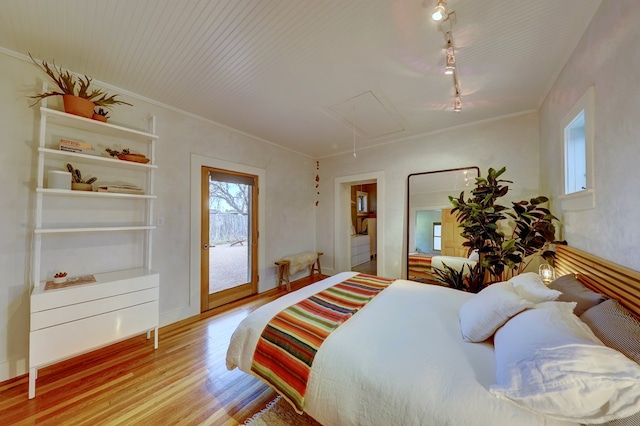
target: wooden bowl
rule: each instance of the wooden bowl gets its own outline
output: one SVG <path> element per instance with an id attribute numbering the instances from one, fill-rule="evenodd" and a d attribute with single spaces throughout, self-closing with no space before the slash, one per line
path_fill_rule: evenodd
<path id="1" fill-rule="evenodd" d="M 143 163 L 147 164 L 150 160 L 150 159 L 141 154 L 118 154 L 117 156 L 120 160 L 136 162 Z"/>

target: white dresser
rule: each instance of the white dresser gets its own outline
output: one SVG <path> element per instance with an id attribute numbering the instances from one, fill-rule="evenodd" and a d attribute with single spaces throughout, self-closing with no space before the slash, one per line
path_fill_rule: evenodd
<path id="1" fill-rule="evenodd" d="M 370 235 L 352 235 L 351 240 L 351 265 L 352 267 L 366 262 L 370 260 Z"/>
<path id="2" fill-rule="evenodd" d="M 96 283 L 45 291 L 45 283 L 34 288 L 31 297 L 30 345 L 29 350 L 29 398 L 35 396 L 35 383 L 38 368 L 81 354 L 136 335 L 154 330 L 154 348 L 158 347 L 159 297 L 159 274 L 144 268 L 95 274 Z"/>

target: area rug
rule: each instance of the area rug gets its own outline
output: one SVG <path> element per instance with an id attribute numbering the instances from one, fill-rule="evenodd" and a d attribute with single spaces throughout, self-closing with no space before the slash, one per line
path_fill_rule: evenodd
<path id="1" fill-rule="evenodd" d="M 293 408 L 287 401 L 280 397 L 277 397 L 267 405 L 264 409 L 245 421 L 243 425 L 254 426 L 322 426 L 306 414 L 301 415 L 295 412 Z"/>

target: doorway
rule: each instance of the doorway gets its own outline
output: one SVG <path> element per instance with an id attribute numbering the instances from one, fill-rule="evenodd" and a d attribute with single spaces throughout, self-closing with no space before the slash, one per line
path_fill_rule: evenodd
<path id="1" fill-rule="evenodd" d="M 257 261 L 258 176 L 231 170 L 226 170 L 202 166 L 201 173 L 201 269 L 200 277 L 201 285 L 201 312 L 208 310 L 257 293 L 258 270 Z"/>
<path id="2" fill-rule="evenodd" d="M 377 275 L 377 183 L 362 183 L 351 185 L 351 270 L 357 272 L 373 275 Z"/>
<path id="3" fill-rule="evenodd" d="M 376 235 L 377 257 L 376 267 L 378 276 L 386 276 L 385 253 L 385 235 L 384 224 L 385 202 L 385 183 L 384 172 L 379 171 L 335 178 L 334 183 L 334 198 L 335 202 L 334 217 L 334 273 L 351 270 L 352 253 L 351 246 L 351 238 L 353 234 L 351 216 L 352 201 L 351 196 L 351 187 L 355 185 L 376 183 L 377 187 L 376 194 Z"/>

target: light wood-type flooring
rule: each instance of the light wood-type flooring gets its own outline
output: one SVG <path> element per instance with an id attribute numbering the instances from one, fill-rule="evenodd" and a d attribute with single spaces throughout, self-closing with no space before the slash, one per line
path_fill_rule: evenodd
<path id="1" fill-rule="evenodd" d="M 39 370 L 35 399 L 28 400 L 28 377 L 25 375 L 0 383 L 0 425 L 236 425 L 260 410 L 277 394 L 259 380 L 236 369 L 228 372 L 225 363 L 225 356 L 230 337 L 238 323 L 254 309 L 286 293 L 285 289 L 273 290 L 159 329 L 159 349 L 154 350 L 152 340 L 139 336 Z M 292 291 L 325 277 L 316 276 L 292 282 Z"/>

